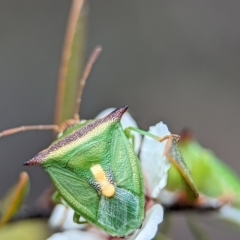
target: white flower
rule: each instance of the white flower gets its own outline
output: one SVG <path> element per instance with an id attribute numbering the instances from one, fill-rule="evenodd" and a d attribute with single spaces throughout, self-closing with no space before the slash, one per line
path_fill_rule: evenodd
<path id="1" fill-rule="evenodd" d="M 132 240 L 150 240 L 154 237 L 156 233 L 158 228 L 158 224 L 162 222 L 163 218 L 163 209 L 160 204 L 156 204 L 150 208 L 146 213 L 146 215 L 142 225 L 141 229 L 135 231 L 131 236 L 127 237 L 127 239 Z M 98 240 L 117 239 L 115 238 L 111 238 L 101 231 L 93 227 L 88 229 L 82 230 L 73 229 L 71 230 L 67 230 L 63 232 L 54 234 L 46 240 L 77 240 L 81 239 L 88 240 Z"/>
<path id="2" fill-rule="evenodd" d="M 160 204 L 156 204 L 150 208 L 146 213 L 146 215 L 141 228 L 140 230 L 136 230 L 132 236 L 127 238 L 127 239 L 136 240 L 152 240 L 155 235 L 158 229 L 158 224 L 162 222 L 163 218 L 163 209 Z"/>
<path id="3" fill-rule="evenodd" d="M 140 156 L 143 172 L 146 182 L 149 193 L 149 196 L 155 199 L 159 196 L 160 191 L 166 186 L 167 178 L 167 174 L 170 167 L 170 164 L 164 155 L 164 149 L 167 141 L 159 142 L 149 137 L 145 136 L 142 144 Z M 171 135 L 166 125 L 162 121 L 154 126 L 150 126 L 149 132 L 157 136 L 162 137 L 167 136 L 165 135 Z"/>
<path id="4" fill-rule="evenodd" d="M 179 198 L 179 193 L 177 192 L 169 191 L 165 189 L 162 189 L 159 194 L 158 199 L 160 200 L 161 204 L 162 204 L 166 207 L 167 206 L 171 206 L 177 202 Z"/>
<path id="5" fill-rule="evenodd" d="M 134 127 L 138 128 L 138 126 L 136 122 L 131 116 L 128 112 L 125 112 L 122 117 L 121 122 L 123 129 L 125 129 L 129 127 Z M 136 153 L 138 154 L 139 152 L 140 147 L 141 143 L 141 135 L 139 133 L 132 131 L 131 134 L 133 134 L 134 138 L 134 148 Z M 96 117 L 98 119 L 102 118 L 106 116 L 110 113 L 116 109 L 114 108 L 108 108 L 99 113 Z M 131 142 L 131 139 L 130 140 Z"/>
<path id="6" fill-rule="evenodd" d="M 231 222 L 235 223 L 239 225 L 240 223 L 240 210 L 233 207 L 229 205 L 224 205 L 226 206 L 221 207 L 218 213 L 217 217 L 221 218 L 222 219 L 227 220 Z"/>
<path id="7" fill-rule="evenodd" d="M 89 224 L 78 224 L 73 221 L 73 218 L 74 210 L 69 207 L 66 206 L 61 204 L 57 204 L 54 209 L 50 217 L 48 222 L 51 228 L 64 230 L 63 232 L 56 233 L 51 236 L 46 240 L 77 240 L 81 239 L 88 240 L 107 240 L 108 235 L 100 230 L 90 226 Z M 84 222 L 84 218 L 81 217 L 80 220 Z"/>
<path id="8" fill-rule="evenodd" d="M 65 206 L 61 204 L 57 204 L 53 210 L 50 217 L 48 222 L 51 228 L 56 229 L 66 230 L 71 229 L 81 229 L 85 228 L 86 224 L 78 224 L 73 221 L 74 210 L 69 207 Z M 83 217 L 80 221 L 84 221 Z"/>
<path id="9" fill-rule="evenodd" d="M 54 234 L 46 240 L 107 240 L 104 238 L 102 238 L 98 235 L 94 233 L 86 231 L 74 230 L 68 230 L 63 232 Z"/>

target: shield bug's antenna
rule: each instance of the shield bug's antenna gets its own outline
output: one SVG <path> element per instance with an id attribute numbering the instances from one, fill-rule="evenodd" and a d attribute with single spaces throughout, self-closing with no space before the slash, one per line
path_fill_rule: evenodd
<path id="1" fill-rule="evenodd" d="M 1 132 L 0 133 L 0 138 L 3 137 L 15 134 L 16 133 L 27 131 L 38 130 L 53 130 L 56 132 L 61 132 L 70 125 L 70 126 L 73 125 L 80 120 L 79 112 L 83 90 L 86 83 L 86 81 L 91 71 L 93 65 L 95 61 L 96 61 L 102 50 L 103 49 L 99 46 L 95 48 L 88 61 L 83 72 L 82 78 L 81 78 L 79 82 L 79 86 L 75 103 L 74 112 L 74 118 L 72 121 L 71 119 L 67 121 L 62 125 L 64 126 L 52 125 L 42 125 L 22 126 L 5 130 Z"/>
<path id="2" fill-rule="evenodd" d="M 33 125 L 31 126 L 24 126 L 8 129 L 1 132 L 0 133 L 0 138 L 3 137 L 15 134 L 20 132 L 36 130 L 53 130 L 58 131 L 58 128 L 60 128 L 56 125 Z"/>
<path id="3" fill-rule="evenodd" d="M 79 86 L 75 103 L 74 112 L 74 120 L 80 120 L 80 116 L 79 113 L 82 97 L 83 90 L 86 83 L 86 81 L 91 71 L 93 65 L 102 51 L 102 47 L 98 46 L 94 49 L 94 50 L 89 59 L 87 63 L 83 72 L 83 74 L 79 82 Z"/>

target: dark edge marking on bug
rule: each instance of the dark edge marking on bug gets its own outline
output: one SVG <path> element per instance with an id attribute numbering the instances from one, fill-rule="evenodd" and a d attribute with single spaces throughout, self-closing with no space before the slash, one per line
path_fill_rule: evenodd
<path id="1" fill-rule="evenodd" d="M 63 139 L 44 150 L 39 153 L 32 158 L 28 161 L 23 164 L 24 165 L 41 165 L 44 161 L 47 155 L 69 144 L 70 144 L 80 138 L 87 135 L 90 132 L 100 125 L 107 122 L 116 122 L 120 120 L 123 114 L 127 111 L 128 107 L 129 106 L 125 106 L 115 110 L 105 117 L 101 119 L 96 120 Z"/>

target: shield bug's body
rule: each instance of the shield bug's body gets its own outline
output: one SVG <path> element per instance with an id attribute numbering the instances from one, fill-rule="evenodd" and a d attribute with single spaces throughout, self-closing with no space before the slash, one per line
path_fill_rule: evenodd
<path id="1" fill-rule="evenodd" d="M 132 232 L 140 226 L 144 217 L 144 190 L 142 177 L 139 160 L 134 151 L 133 147 L 126 136 L 120 123 L 121 116 L 127 110 L 127 106 L 114 111 L 106 117 L 78 126 L 66 133 L 46 149 L 42 151 L 26 163 L 26 165 L 41 165 L 51 178 L 60 195 L 67 204 L 75 210 L 77 216 L 82 216 L 89 222 L 101 228 L 113 236 L 125 236 Z"/>

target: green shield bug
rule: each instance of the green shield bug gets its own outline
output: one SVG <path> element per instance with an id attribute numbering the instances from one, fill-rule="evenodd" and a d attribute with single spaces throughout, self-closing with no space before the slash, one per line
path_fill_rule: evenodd
<path id="1" fill-rule="evenodd" d="M 140 226 L 144 218 L 144 204 L 145 206 L 143 180 L 142 173 L 140 167 L 140 162 L 120 123 L 121 118 L 128 107 L 122 107 L 114 111 L 105 117 L 72 127 L 66 133 L 47 148 L 25 163 L 25 165 L 41 165 L 49 175 L 57 189 L 61 198 L 75 211 L 74 219 L 77 223 L 81 215 L 87 221 L 97 226 L 113 236 L 125 236 L 131 233 Z M 139 129 L 130 129 L 138 131 L 143 134 L 148 134 Z M 162 141 L 170 137 L 170 135 L 158 140 Z"/>
<path id="2" fill-rule="evenodd" d="M 132 232 L 140 226 L 144 216 L 144 196 L 143 181 L 139 161 L 130 142 L 125 135 L 120 122 L 121 116 L 127 110 L 127 106 L 116 110 L 103 119 L 96 120 L 65 136 L 56 141 L 48 148 L 38 154 L 26 163 L 26 165 L 41 165 L 51 178 L 64 201 L 76 211 L 75 215 L 76 219 L 82 216 L 89 222 L 104 230 L 113 236 L 125 236 Z"/>

